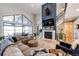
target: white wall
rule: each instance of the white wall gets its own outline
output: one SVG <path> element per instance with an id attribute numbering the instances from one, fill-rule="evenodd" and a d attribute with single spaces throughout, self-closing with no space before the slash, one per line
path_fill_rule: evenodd
<path id="1" fill-rule="evenodd" d="M 79 8 L 79 3 L 68 3 L 67 6 L 65 16 L 65 18 L 70 18 L 75 16 L 79 16 L 79 10 L 77 12 L 77 8 L 78 10 Z"/>
<path id="2" fill-rule="evenodd" d="M 42 27 L 42 16 L 40 15 L 36 15 L 36 28 L 38 25 L 40 30 Z"/>
<path id="3" fill-rule="evenodd" d="M 77 39 L 75 40 L 79 45 L 79 30 L 77 28 L 77 24 L 79 24 L 79 18 L 75 20 L 77 21 L 74 22 L 74 39 Z"/>
<path id="4" fill-rule="evenodd" d="M 3 36 L 3 24 L 2 17 L 0 17 L 0 36 Z"/>
<path id="5" fill-rule="evenodd" d="M 37 26 L 39 26 L 39 30 L 42 29 L 42 15 L 40 11 L 40 14 L 36 15 L 35 19 L 36 21 L 36 34 L 37 32 Z M 40 34 L 39 32 L 38 38 L 42 38 L 43 34 L 42 31 Z"/>

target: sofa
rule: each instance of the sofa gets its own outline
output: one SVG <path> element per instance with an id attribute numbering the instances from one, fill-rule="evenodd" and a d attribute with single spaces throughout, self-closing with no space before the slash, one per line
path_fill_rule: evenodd
<path id="1" fill-rule="evenodd" d="M 3 56 L 23 56 L 23 54 L 17 46 L 18 45 L 16 45 L 8 39 L 4 39 L 1 44 L 1 49 L 0 53 L 1 51 L 0 55 Z"/>
<path id="2" fill-rule="evenodd" d="M 74 50 L 72 47 L 72 44 L 71 44 L 64 42 L 60 41 L 60 44 L 58 45 L 56 45 L 56 49 L 61 49 L 66 53 L 68 53 L 73 56 L 79 56 L 79 46 L 78 43 Z"/>
<path id="3" fill-rule="evenodd" d="M 71 44 L 64 42 L 60 41 L 60 44 L 56 46 L 56 49 L 62 49 L 65 53 L 66 51 L 66 53 L 71 51 Z"/>
<path id="4" fill-rule="evenodd" d="M 52 48 L 52 45 L 53 43 L 51 42 L 52 40 L 43 40 L 41 41 L 41 40 L 35 40 L 38 41 L 38 46 L 31 47 L 29 45 L 24 44 L 25 42 L 23 40 L 27 40 L 27 38 L 24 37 L 24 38 L 23 37 L 20 39 L 20 37 L 18 37 L 19 40 L 16 41 L 14 40 L 15 38 L 12 40 L 12 38 L 7 38 L 3 40 L 3 42 L 1 43 L 1 51 L 0 52 L 1 52 L 1 56 L 56 56 L 55 54 L 51 54 L 51 53 L 50 54 L 48 50 L 49 48 Z M 49 45 L 46 45 L 46 44 L 49 44 Z M 55 46 L 53 46 L 54 48 Z M 16 38 L 17 39 L 17 38 Z M 32 41 L 31 41 L 32 42 Z M 41 43 L 40 42 L 41 42 Z M 50 44 L 49 44 L 50 43 Z M 51 46 L 50 45 L 51 45 Z"/>
<path id="5" fill-rule="evenodd" d="M 74 51 L 73 49 L 72 52 L 70 54 L 74 56 L 79 56 L 79 45 L 77 45 L 77 46 Z"/>

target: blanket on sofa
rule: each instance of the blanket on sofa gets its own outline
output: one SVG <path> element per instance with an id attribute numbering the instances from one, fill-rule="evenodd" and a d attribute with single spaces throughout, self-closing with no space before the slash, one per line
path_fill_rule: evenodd
<path id="1" fill-rule="evenodd" d="M 18 55 L 23 55 L 20 50 L 19 50 L 15 44 L 8 39 L 4 39 L 1 44 L 1 52 L 0 50 L 1 56 L 5 55 L 8 56 L 12 56 L 16 55 L 20 56 Z"/>

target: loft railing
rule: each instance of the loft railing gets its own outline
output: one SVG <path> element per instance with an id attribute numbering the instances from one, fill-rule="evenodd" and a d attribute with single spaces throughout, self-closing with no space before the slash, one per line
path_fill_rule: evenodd
<path id="1" fill-rule="evenodd" d="M 67 7 L 67 3 L 65 3 L 65 9 L 59 13 L 56 17 L 56 22 L 58 22 L 60 18 L 64 17 L 66 12 Z"/>

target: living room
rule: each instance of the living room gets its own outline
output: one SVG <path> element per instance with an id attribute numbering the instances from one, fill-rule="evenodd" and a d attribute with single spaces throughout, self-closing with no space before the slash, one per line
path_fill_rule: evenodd
<path id="1" fill-rule="evenodd" d="M 79 10 L 78 7 L 79 9 L 78 3 L 4 3 L 0 4 L 0 55 L 3 56 L 79 56 L 79 39 L 78 41 L 79 37 L 79 21 L 78 17 L 79 13 L 78 14 Z"/>

